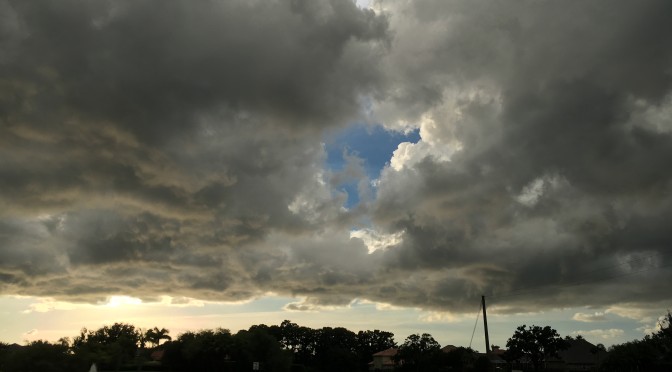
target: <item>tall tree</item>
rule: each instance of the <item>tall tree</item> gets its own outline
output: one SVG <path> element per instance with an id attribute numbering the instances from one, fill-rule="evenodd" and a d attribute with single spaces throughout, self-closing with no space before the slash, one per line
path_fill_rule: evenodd
<path id="1" fill-rule="evenodd" d="M 534 325 L 528 328 L 525 324 L 518 327 L 511 338 L 509 338 L 506 345 L 508 349 L 507 354 L 508 359 L 519 359 L 521 356 L 527 358 L 533 365 L 535 371 L 539 371 L 542 364 L 547 357 L 558 357 L 558 351 L 568 348 L 568 343 L 560 337 L 557 331 L 549 326 L 542 327 Z"/>
<path id="2" fill-rule="evenodd" d="M 456 372 L 461 371 L 487 370 L 487 368 L 475 368 L 479 362 L 479 357 L 477 352 L 470 348 L 461 347 L 457 347 L 441 356 L 442 364 L 451 370 Z"/>
<path id="3" fill-rule="evenodd" d="M 205 372 L 226 370 L 227 363 L 232 357 L 236 349 L 234 340 L 229 330 L 221 328 L 214 330 L 202 330 L 196 333 L 192 332 L 187 332 L 182 334 L 173 342 L 167 343 L 166 350 L 164 357 L 165 364 L 172 370 L 183 371 L 203 371 Z"/>
<path id="4" fill-rule="evenodd" d="M 641 340 L 636 340 L 622 344 L 612 346 L 609 350 L 606 358 L 601 367 L 601 371 L 613 371 L 617 372 L 636 371 L 672 371 L 672 315 L 669 311 L 659 323 L 659 330 L 651 335 L 647 335 Z"/>
<path id="5" fill-rule="evenodd" d="M 317 331 L 308 327 L 300 326 L 288 320 L 284 320 L 279 327 L 280 338 L 277 340 L 282 344 L 284 348 L 291 351 L 294 357 L 295 363 L 309 365 L 314 362 L 316 352 L 317 336 Z"/>
<path id="6" fill-rule="evenodd" d="M 379 330 L 367 330 L 357 332 L 357 341 L 356 351 L 360 367 L 360 370 L 368 370 L 368 364 L 372 359 L 373 354 L 396 346 L 393 333 Z"/>
<path id="7" fill-rule="evenodd" d="M 316 332 L 315 357 L 315 366 L 326 372 L 333 371 L 341 371 L 345 370 L 352 371 L 357 370 L 358 366 L 356 351 L 356 333 L 341 327 L 334 328 L 328 327 L 324 327 Z"/>
<path id="8" fill-rule="evenodd" d="M 413 334 L 408 336 L 400 347 L 396 358 L 402 365 L 402 370 L 411 371 L 422 371 L 435 370 L 440 362 L 441 350 L 440 344 L 429 334 L 425 333 L 421 335 Z"/>
<path id="9" fill-rule="evenodd" d="M 107 368 L 112 368 L 117 370 L 124 364 L 131 363 L 135 357 L 139 342 L 141 338 L 141 334 L 133 325 L 122 323 L 115 323 L 111 326 L 105 326 L 94 331 L 83 328 L 78 336 L 73 339 L 73 348 L 74 352 L 88 360 L 95 362 Z"/>
<path id="10" fill-rule="evenodd" d="M 292 356 L 291 352 L 287 350 L 283 350 L 281 344 L 277 341 L 275 337 L 268 332 L 268 327 L 260 327 L 252 326 L 249 331 L 242 330 L 234 335 L 234 343 L 236 348 L 230 357 L 238 363 L 239 370 L 249 370 L 249 366 L 254 362 L 260 363 L 261 370 L 269 372 L 282 372 L 289 371 L 292 363 Z"/>
<path id="11" fill-rule="evenodd" d="M 0 370 L 4 372 L 22 372 L 29 371 L 60 372 L 80 370 L 84 370 L 86 364 L 77 362 L 79 361 L 68 352 L 68 346 L 60 343 L 50 343 L 47 341 L 40 340 L 33 341 L 24 346 L 0 344 Z"/>
<path id="12" fill-rule="evenodd" d="M 148 329 L 145 333 L 145 339 L 151 343 L 155 347 L 159 346 L 161 340 L 167 340 L 169 341 L 173 339 L 168 335 L 169 331 L 165 328 L 158 329 L 158 327 L 151 328 L 153 329 Z"/>

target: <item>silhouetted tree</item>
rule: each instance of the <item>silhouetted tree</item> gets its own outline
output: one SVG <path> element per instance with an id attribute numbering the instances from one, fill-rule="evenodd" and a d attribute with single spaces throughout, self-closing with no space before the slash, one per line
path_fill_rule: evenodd
<path id="1" fill-rule="evenodd" d="M 409 335 L 399 349 L 396 359 L 401 366 L 401 369 L 405 371 L 428 371 L 436 369 L 440 363 L 441 351 L 440 344 L 429 334 L 425 333 L 421 335 L 417 334 Z"/>
<path id="2" fill-rule="evenodd" d="M 252 326 L 249 330 L 243 330 L 233 335 L 227 329 L 203 330 L 197 333 L 189 332 L 180 335 L 175 341 L 167 342 L 163 345 L 165 349 L 163 361 L 166 368 L 173 371 L 250 371 L 253 362 L 259 362 L 264 371 L 283 372 L 289 371 L 292 360 L 292 355 L 290 351 L 282 349 L 281 344 L 265 328 Z"/>
<path id="3" fill-rule="evenodd" d="M 324 327 L 316 332 L 315 355 L 314 366 L 323 371 L 353 371 L 358 369 L 356 349 L 356 333 L 341 327 L 334 328 L 328 327 Z"/>
<path id="4" fill-rule="evenodd" d="M 80 331 L 80 335 L 73 339 L 72 351 L 80 358 L 90 363 L 95 362 L 102 368 L 118 370 L 123 364 L 130 364 L 134 361 L 139 342 L 141 338 L 141 334 L 133 325 L 122 323 L 115 323 L 111 326 L 105 326 L 94 331 L 88 330 L 84 328 Z"/>
<path id="5" fill-rule="evenodd" d="M 292 361 L 292 354 L 287 350 L 283 350 L 280 343 L 269 333 L 267 329 L 256 327 L 252 327 L 247 331 L 240 331 L 234 337 L 234 345 L 236 347 L 231 356 L 238 364 L 240 370 L 249 370 L 252 362 L 259 362 L 264 371 L 282 372 L 289 371 Z"/>
<path id="6" fill-rule="evenodd" d="M 568 348 L 568 343 L 560 337 L 557 331 L 549 326 L 542 327 L 534 325 L 528 328 L 524 325 L 517 328 L 512 337 L 507 340 L 507 360 L 512 360 L 524 357 L 528 359 L 532 364 L 535 371 L 539 371 L 543 361 L 548 357 L 558 357 L 558 351 Z"/>
<path id="7" fill-rule="evenodd" d="M 613 371 L 617 372 L 636 371 L 672 371 L 672 315 L 669 311 L 659 323 L 659 330 L 653 334 L 645 336 L 642 340 L 636 340 L 619 345 L 615 345 L 610 348 L 606 358 L 601 367 L 602 371 Z"/>
<path id="8" fill-rule="evenodd" d="M 458 347 L 450 351 L 441 355 L 441 365 L 448 367 L 452 371 L 460 372 L 465 371 L 470 371 L 474 369 L 474 365 L 477 363 L 478 355 L 476 351 L 470 348 Z"/>
<path id="9" fill-rule="evenodd" d="M 377 330 L 370 331 L 369 329 L 365 331 L 358 331 L 356 338 L 356 351 L 359 364 L 359 369 L 362 371 L 368 371 L 368 364 L 372 359 L 373 354 L 396 346 L 393 333 Z"/>
<path id="10" fill-rule="evenodd" d="M 151 328 L 153 329 L 148 329 L 145 333 L 145 339 L 151 343 L 155 347 L 159 346 L 161 340 L 167 340 L 169 341 L 173 339 L 168 334 L 170 331 L 164 328 L 159 329 L 158 327 Z"/>
<path id="11" fill-rule="evenodd" d="M 598 344 L 591 348 L 591 350 L 590 350 L 592 354 L 596 354 L 600 352 L 605 352 L 607 351 L 605 347 L 602 343 L 598 343 Z"/>
<path id="12" fill-rule="evenodd" d="M 317 331 L 307 327 L 300 326 L 285 319 L 279 327 L 280 338 L 279 341 L 283 346 L 286 349 L 291 351 L 294 357 L 294 362 L 298 364 L 313 365 L 315 360 L 317 337 Z"/>
<path id="13" fill-rule="evenodd" d="M 68 352 L 68 346 L 60 343 L 52 344 L 46 341 L 39 340 L 31 342 L 24 346 L 0 344 L 0 371 L 7 372 L 24 372 L 28 371 L 61 372 L 71 371 L 85 368 L 83 364 L 78 362 L 76 358 Z"/>
<path id="14" fill-rule="evenodd" d="M 221 328 L 214 330 L 204 330 L 197 333 L 188 332 L 179 336 L 178 341 L 182 343 L 181 354 L 188 369 L 208 372 L 221 370 L 226 362 L 231 359 L 231 355 L 233 351 L 233 338 L 229 330 Z"/>

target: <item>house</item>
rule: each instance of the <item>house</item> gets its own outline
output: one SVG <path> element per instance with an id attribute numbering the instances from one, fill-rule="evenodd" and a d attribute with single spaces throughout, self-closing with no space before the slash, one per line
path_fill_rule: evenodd
<path id="1" fill-rule="evenodd" d="M 373 354 L 373 361 L 369 363 L 369 367 L 370 371 L 390 371 L 394 370 L 396 366 L 396 362 L 394 359 L 398 352 L 398 349 L 393 347 Z"/>
<path id="2" fill-rule="evenodd" d="M 456 358 L 460 359 L 466 356 L 470 361 L 466 363 L 474 363 L 473 356 L 478 356 L 487 358 L 494 371 L 504 370 L 506 362 L 503 360 L 502 356 L 506 350 L 502 350 L 497 347 L 493 347 L 493 351 L 486 354 L 484 353 L 479 353 L 475 354 L 471 349 L 452 345 L 447 345 L 441 348 L 441 352 L 445 354 L 458 353 Z M 369 371 L 393 371 L 398 365 L 403 364 L 403 361 L 394 360 L 398 353 L 398 349 L 393 347 L 376 353 L 372 355 L 373 360 L 369 364 Z M 450 363 L 452 362 L 448 359 L 443 358 L 443 363 Z"/>
<path id="3" fill-rule="evenodd" d="M 453 345 L 447 345 L 441 348 L 441 350 L 442 352 L 447 353 L 451 352 L 457 349 L 457 347 Z"/>
<path id="4" fill-rule="evenodd" d="M 564 364 L 564 371 L 589 371 L 594 370 L 603 362 L 607 355 L 605 348 L 599 348 L 591 343 L 582 338 L 578 338 L 572 339 L 567 339 L 569 346 L 568 348 L 557 353 Z"/>
<path id="5" fill-rule="evenodd" d="M 507 363 L 503 358 L 506 351 L 505 349 L 502 349 L 498 346 L 492 345 L 491 349 L 488 353 L 484 354 L 490 362 L 494 369 L 495 370 L 504 370 Z"/>
<path id="6" fill-rule="evenodd" d="M 551 371 L 565 372 L 584 371 L 596 371 L 607 356 L 607 352 L 604 348 L 600 348 L 580 337 L 574 339 L 569 338 L 565 339 L 568 345 L 567 349 L 558 352 L 558 357 L 547 357 L 543 362 L 544 370 Z M 513 369 L 525 369 L 530 367 L 530 363 L 526 356 L 512 363 Z"/>

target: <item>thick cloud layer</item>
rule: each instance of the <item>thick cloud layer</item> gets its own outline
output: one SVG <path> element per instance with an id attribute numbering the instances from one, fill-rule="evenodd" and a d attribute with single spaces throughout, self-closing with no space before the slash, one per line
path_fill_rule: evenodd
<path id="1" fill-rule="evenodd" d="M 342 198 L 323 184 L 323 148 L 319 141 L 323 128 L 344 125 L 361 115 L 360 101 L 377 90 L 382 75 L 374 66 L 389 44 L 387 18 L 343 1 L 207 2 L 194 6 L 189 2 L 67 2 L 3 2 L 2 95 L 1 178 L 2 196 L 2 257 L 3 292 L 83 296 L 127 292 L 145 295 L 175 292 L 223 299 L 245 296 L 267 290 L 251 283 L 244 264 L 259 265 L 266 255 L 278 256 L 275 247 L 244 263 L 244 258 L 274 230 L 301 235 L 328 221 L 345 224 L 349 218 L 341 210 Z"/>
<path id="2" fill-rule="evenodd" d="M 398 79 L 391 101 L 381 103 L 379 110 L 391 125 L 419 125 L 425 142 L 398 149 L 395 169 L 389 168 L 382 177 L 374 214 L 381 225 L 407 232 L 402 246 L 389 254 L 390 265 L 406 270 L 458 270 L 465 275 L 459 281 L 450 273 L 442 285 L 429 290 L 428 297 L 445 299 L 448 304 L 459 288 L 501 295 L 503 306 L 528 306 L 531 297 L 547 306 L 604 305 L 620 301 L 670 301 L 658 290 L 659 283 L 669 280 L 671 235 L 665 225 L 672 212 L 672 177 L 667 164 L 672 157 L 671 84 L 670 24 L 663 19 L 672 9 L 666 2 L 570 2 L 544 1 L 522 2 L 407 2 L 392 10 L 392 29 L 403 30 L 393 44 L 391 61 L 389 68 Z M 621 280 L 616 278 L 642 269 L 647 272 Z M 540 289 L 527 293 L 510 291 L 530 287 Z"/>
<path id="3" fill-rule="evenodd" d="M 0 292 L 92 301 L 117 293 L 151 299 L 164 294 L 215 300 L 238 300 L 269 292 L 306 296 L 305 303 L 291 305 L 295 310 L 346 304 L 355 298 L 436 310 L 471 311 L 480 294 L 492 295 L 501 312 L 571 306 L 669 303 L 671 298 L 658 288 L 670 279 L 672 233 L 666 225 L 672 216 L 672 115 L 672 27 L 665 17 L 672 9 L 667 1 L 384 1 L 365 11 L 349 1 L 277 1 L 139 2 L 0 2 Z M 341 175 L 326 168 L 322 137 L 331 130 L 359 121 L 376 122 L 392 130 L 420 128 L 421 142 L 401 144 L 375 184 L 375 192 L 350 211 L 343 207 L 347 196 L 333 188 L 335 179 L 358 177 L 365 192 L 366 174 L 346 168 Z M 355 154 L 348 161 L 362 168 Z M 370 254 L 366 242 L 379 248 Z"/>

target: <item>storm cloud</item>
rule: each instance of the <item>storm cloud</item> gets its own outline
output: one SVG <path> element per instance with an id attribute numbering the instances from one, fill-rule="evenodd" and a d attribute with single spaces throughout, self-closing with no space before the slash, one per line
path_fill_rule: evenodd
<path id="1" fill-rule="evenodd" d="M 90 302 L 121 293 L 149 300 L 165 295 L 222 301 L 241 300 L 268 293 L 305 297 L 292 310 L 347 304 L 357 298 L 397 305 L 454 312 L 471 311 L 482 293 L 493 297 L 496 312 L 580 306 L 667 304 L 672 299 L 658 288 L 671 279 L 672 205 L 672 45 L 671 4 L 665 1 L 380 1 L 363 10 L 350 1 L 210 1 L 197 4 L 185 2 L 0 1 L 0 292 Z M 357 154 L 346 154 L 349 166 L 340 171 L 327 168 L 324 135 L 361 122 L 395 131 L 420 130 L 420 142 L 400 144 L 378 179 L 370 181 Z M 346 208 L 347 195 L 336 187 L 343 178 L 373 187 L 354 208 Z M 365 231 L 376 241 L 375 248 L 360 234 Z"/>

